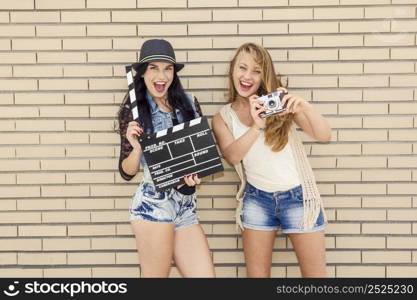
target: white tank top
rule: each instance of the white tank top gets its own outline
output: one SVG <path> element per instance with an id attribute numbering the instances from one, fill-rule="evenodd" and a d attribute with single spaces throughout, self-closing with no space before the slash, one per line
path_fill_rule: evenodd
<path id="1" fill-rule="evenodd" d="M 285 191 L 293 188 L 301 184 L 297 171 L 295 162 L 290 145 L 287 143 L 281 151 L 277 152 L 273 152 L 270 146 L 265 145 L 264 140 L 265 140 L 264 133 L 262 132 L 244 157 L 242 162 L 248 182 L 257 188 L 267 192 Z M 233 135 L 236 140 L 245 133 L 250 128 L 241 123 L 235 111 L 231 109 L 232 120 L 233 124 Z"/>

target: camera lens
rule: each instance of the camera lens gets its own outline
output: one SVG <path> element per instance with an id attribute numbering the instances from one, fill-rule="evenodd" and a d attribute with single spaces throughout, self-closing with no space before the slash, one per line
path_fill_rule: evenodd
<path id="1" fill-rule="evenodd" d="M 268 105 L 270 108 L 274 108 L 276 106 L 276 102 L 274 100 L 270 100 L 268 101 Z"/>

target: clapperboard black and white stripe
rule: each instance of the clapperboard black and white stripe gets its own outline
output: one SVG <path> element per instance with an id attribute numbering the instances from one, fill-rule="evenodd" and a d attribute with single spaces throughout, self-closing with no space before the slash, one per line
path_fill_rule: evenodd
<path id="1" fill-rule="evenodd" d="M 139 114 L 137 104 L 134 81 L 132 71 L 132 67 L 130 66 L 126 66 L 126 71 L 128 86 L 129 91 L 130 105 L 134 121 L 139 122 Z"/>
<path id="2" fill-rule="evenodd" d="M 201 178 L 223 170 L 223 166 L 218 152 L 206 117 L 201 117 L 192 120 L 152 134 L 142 134 L 139 139 L 152 179 L 157 191 L 161 191 L 178 185 L 184 183 L 183 176 L 189 174 L 197 174 Z M 133 118 L 135 121 L 139 122 L 139 116 L 137 104 L 132 70 L 131 66 L 126 66 L 127 79 L 129 88 L 130 102 Z"/>

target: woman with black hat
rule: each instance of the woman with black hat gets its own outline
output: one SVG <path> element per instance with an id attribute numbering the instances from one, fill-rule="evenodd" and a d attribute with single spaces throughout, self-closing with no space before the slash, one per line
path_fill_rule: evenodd
<path id="1" fill-rule="evenodd" d="M 119 163 L 119 170 L 122 177 L 126 180 L 132 179 L 138 171 L 141 164 L 143 168 L 143 178 L 132 200 L 130 208 L 130 218 L 133 231 L 136 239 L 141 268 L 141 277 L 168 277 L 173 259 L 180 273 L 185 277 L 214 277 L 214 269 L 206 237 L 198 221 L 196 214 L 196 206 L 195 185 L 201 182 L 197 175 L 189 175 L 184 178 L 186 184 L 160 192 L 156 191 L 153 183 L 137 137 L 144 132 L 150 134 L 190 120 L 202 115 L 197 100 L 185 93 L 177 74 L 185 65 L 176 62 L 174 50 L 169 42 L 161 39 L 153 39 L 145 42 L 141 48 L 139 62 L 131 65 L 136 72 L 134 78 L 136 98 L 139 114 L 139 123 L 134 121 L 131 112 L 129 102 L 129 93 L 127 93 L 120 108 L 118 116 L 121 141 L 121 149 Z"/>

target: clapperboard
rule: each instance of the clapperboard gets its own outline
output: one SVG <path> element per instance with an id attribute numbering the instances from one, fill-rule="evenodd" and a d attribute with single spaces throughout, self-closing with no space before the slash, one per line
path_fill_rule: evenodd
<path id="1" fill-rule="evenodd" d="M 152 134 L 142 134 L 139 139 L 152 179 L 157 191 L 161 191 L 178 185 L 184 183 L 183 176 L 189 174 L 198 174 L 200 178 L 223 170 L 223 166 L 218 152 L 206 117 L 201 117 L 192 120 Z M 127 66 L 126 69 L 128 81 L 132 113 L 135 120 L 139 119 L 131 67 Z"/>

